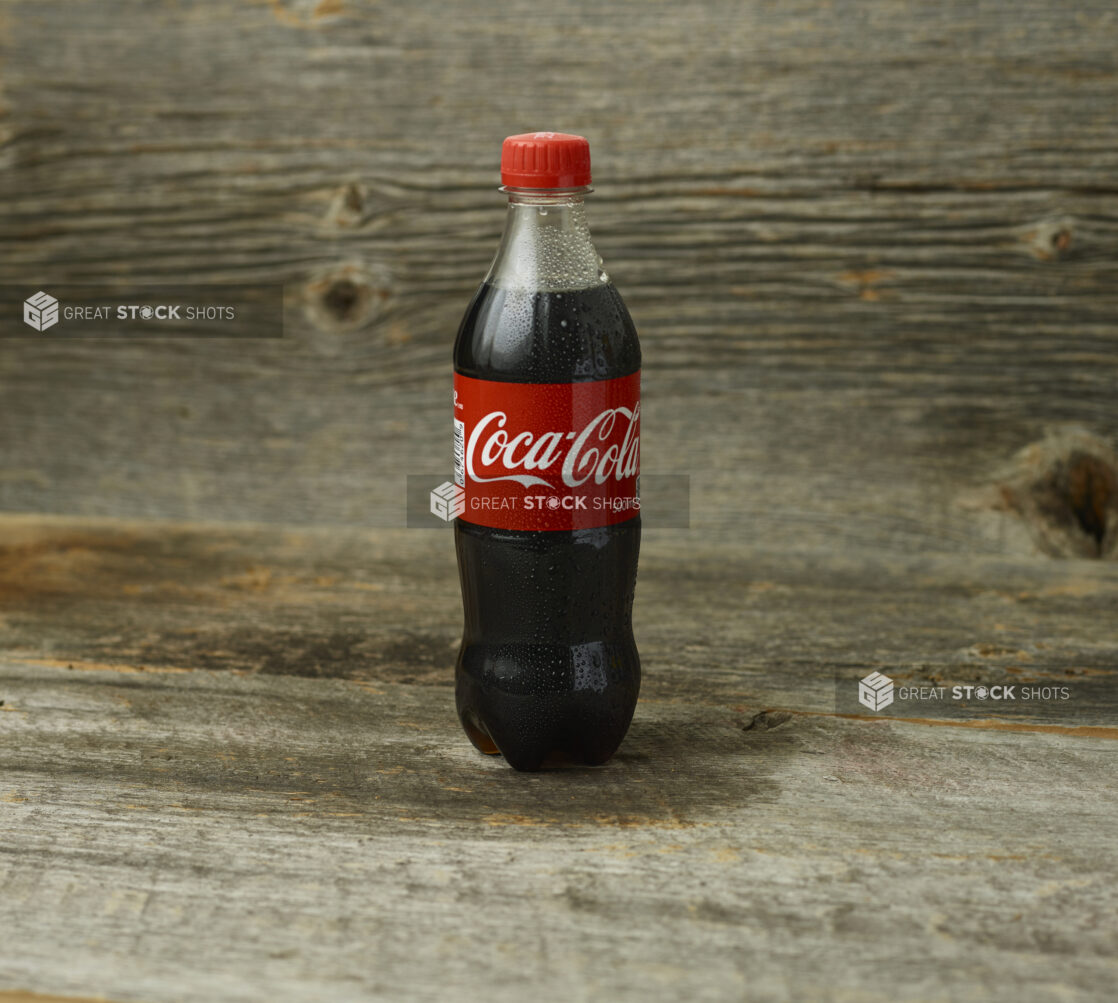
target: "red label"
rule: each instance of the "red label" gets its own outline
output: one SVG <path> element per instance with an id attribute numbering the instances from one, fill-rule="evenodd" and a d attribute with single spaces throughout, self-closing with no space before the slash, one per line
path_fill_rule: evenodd
<path id="1" fill-rule="evenodd" d="M 480 380 L 454 374 L 454 431 L 455 483 L 465 490 L 463 520 L 495 528 L 527 530 L 571 530 L 618 523 L 638 515 L 640 372 L 616 379 L 581 383 L 530 384 Z"/>

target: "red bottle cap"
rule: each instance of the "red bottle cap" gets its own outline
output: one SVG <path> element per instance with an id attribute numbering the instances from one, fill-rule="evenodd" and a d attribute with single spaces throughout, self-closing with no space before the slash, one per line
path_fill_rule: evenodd
<path id="1" fill-rule="evenodd" d="M 502 147 L 501 170 L 502 184 L 509 187 L 539 189 L 587 187 L 591 181 L 589 142 L 584 136 L 551 132 L 537 132 L 511 136 L 505 139 Z"/>

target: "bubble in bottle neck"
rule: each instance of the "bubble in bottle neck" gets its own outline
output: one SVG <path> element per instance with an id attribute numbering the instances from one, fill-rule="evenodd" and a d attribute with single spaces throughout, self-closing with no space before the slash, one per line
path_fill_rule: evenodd
<path id="1" fill-rule="evenodd" d="M 544 291 L 577 290 L 600 286 L 608 282 L 587 226 L 582 198 L 573 198 L 566 201 L 558 200 L 542 205 L 515 199 L 510 201 L 505 231 L 487 280 L 498 288 Z"/>

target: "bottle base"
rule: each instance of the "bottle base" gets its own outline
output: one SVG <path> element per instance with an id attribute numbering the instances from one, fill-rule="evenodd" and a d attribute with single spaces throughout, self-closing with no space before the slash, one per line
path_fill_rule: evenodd
<path id="1" fill-rule="evenodd" d="M 593 700 L 559 699 L 554 695 L 512 697 L 508 694 L 479 694 L 469 678 L 460 676 L 458 682 L 458 715 L 464 731 L 475 748 L 487 755 L 501 755 L 513 769 L 524 773 L 551 769 L 601 766 L 612 757 L 622 742 L 634 712 L 639 681 L 625 693 L 615 693 L 603 704 Z M 560 709 L 553 706 L 555 702 L 565 705 Z M 551 719 L 545 723 L 540 721 L 541 716 Z M 538 723 L 534 727 L 526 723 L 534 720 Z"/>
<path id="2" fill-rule="evenodd" d="M 467 736 L 476 749 L 487 755 L 501 755 L 500 750 L 487 733 L 481 727 L 470 720 L 469 716 L 463 715 L 461 719 L 461 723 Z"/>
<path id="3" fill-rule="evenodd" d="M 496 743 L 483 732 L 463 723 L 463 727 L 473 746 L 480 752 L 489 756 L 500 756 L 517 772 L 534 772 L 578 768 L 590 768 L 604 765 L 612 757 L 614 750 L 603 756 L 577 755 L 563 749 L 556 749 L 541 757 L 516 753 L 509 755 L 503 753 Z"/>

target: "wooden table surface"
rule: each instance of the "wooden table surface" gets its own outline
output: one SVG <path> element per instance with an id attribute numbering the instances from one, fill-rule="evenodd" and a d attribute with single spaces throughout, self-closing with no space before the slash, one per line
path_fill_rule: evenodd
<path id="1" fill-rule="evenodd" d="M 450 535 L 441 531 L 244 528 L 8 516 L 0 521 L 0 593 L 5 642 L 0 674 L 0 985 L 122 1000 L 515 999 L 1029 999 L 1110 998 L 1118 972 L 1115 722 L 1118 568 L 1113 562 L 946 556 L 881 561 L 868 573 L 825 551 L 776 552 L 697 541 L 685 531 L 647 533 L 638 590 L 637 627 L 646 681 L 631 732 L 616 758 L 600 769 L 518 774 L 469 746 L 455 719 L 450 669 L 461 622 Z M 1051 705 L 905 720 L 836 712 L 834 678 L 847 687 L 876 667 L 903 684 L 938 679 L 1068 685 L 1075 709 Z"/>

